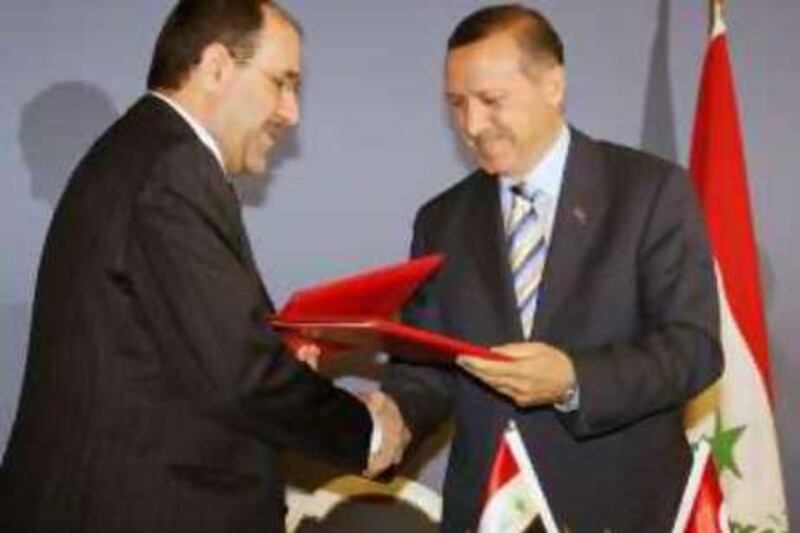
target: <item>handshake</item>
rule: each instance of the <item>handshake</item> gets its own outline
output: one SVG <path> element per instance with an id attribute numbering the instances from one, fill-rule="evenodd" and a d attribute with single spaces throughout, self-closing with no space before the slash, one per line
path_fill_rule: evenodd
<path id="1" fill-rule="evenodd" d="M 491 360 L 465 355 L 458 357 L 456 361 L 459 367 L 503 395 L 519 407 L 550 405 L 563 412 L 573 411 L 579 407 L 579 396 L 574 365 L 568 355 L 554 346 L 539 342 L 523 342 L 492 347 L 492 351 L 504 356 L 504 360 Z M 399 463 L 412 437 L 395 402 L 381 391 L 359 396 L 369 409 L 374 423 L 373 444 L 367 468 L 363 473 L 369 477 L 375 477 L 391 466 Z M 316 370 L 319 356 L 319 348 L 313 345 L 305 345 L 294 351 L 298 358 Z"/>
<path id="2" fill-rule="evenodd" d="M 411 434 L 395 401 L 380 390 L 355 394 L 365 405 L 369 411 L 373 422 L 373 431 L 371 437 L 369 455 L 366 469 L 361 473 L 366 477 L 375 478 L 391 467 L 400 463 L 407 447 L 411 440 Z M 315 345 L 309 343 L 294 347 L 295 357 L 317 371 L 319 366 L 320 349 Z"/>

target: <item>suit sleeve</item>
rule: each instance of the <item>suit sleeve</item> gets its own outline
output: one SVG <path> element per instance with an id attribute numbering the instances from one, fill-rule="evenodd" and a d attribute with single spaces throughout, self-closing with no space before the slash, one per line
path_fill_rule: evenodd
<path id="1" fill-rule="evenodd" d="M 445 421 L 451 412 L 453 391 L 453 375 L 449 368 L 441 368 L 429 365 L 415 364 L 393 359 L 383 376 L 381 388 L 395 400 L 417 444 Z M 443 331 L 437 297 L 437 277 L 426 282 L 403 311 L 403 321 L 414 326 L 433 331 Z M 419 257 L 429 253 L 424 235 L 424 217 L 420 214 L 415 222 L 411 250 L 411 257 Z"/>
<path id="2" fill-rule="evenodd" d="M 663 181 L 653 200 L 638 251 L 637 263 L 640 304 L 641 336 L 630 341 L 589 348 L 566 348 L 573 361 L 580 390 L 580 409 L 559 415 L 570 430 L 578 437 L 587 437 L 612 431 L 655 413 L 678 408 L 721 376 L 723 361 L 718 337 L 719 315 L 714 269 L 700 213 L 685 173 L 677 169 Z"/>
<path id="3" fill-rule="evenodd" d="M 143 319 L 156 342 L 171 389 L 190 400 L 203 415 L 277 446 L 290 447 L 360 469 L 366 460 L 371 424 L 368 412 L 358 400 L 315 373 L 288 353 L 277 334 L 265 324 L 266 302 L 257 274 L 245 266 L 226 234 L 224 225 L 213 205 L 198 201 L 189 183 L 199 177 L 186 170 L 186 157 L 174 154 L 158 164 L 156 176 L 163 177 L 138 195 L 132 214 L 129 251 L 134 291 L 143 308 Z"/>

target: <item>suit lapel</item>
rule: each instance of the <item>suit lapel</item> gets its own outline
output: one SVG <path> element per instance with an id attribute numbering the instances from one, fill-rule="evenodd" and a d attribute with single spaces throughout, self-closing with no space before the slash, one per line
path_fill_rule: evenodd
<path id="1" fill-rule="evenodd" d="M 212 153 L 202 142 L 186 121 L 169 105 L 161 99 L 151 95 L 146 95 L 137 104 L 153 110 L 160 121 L 176 135 L 188 139 L 199 147 L 203 156 L 191 162 L 191 167 L 196 174 L 199 186 L 191 194 L 199 204 L 209 209 L 215 225 L 215 230 L 221 233 L 241 263 L 252 277 L 264 300 L 269 312 L 274 312 L 273 304 L 261 280 L 250 246 L 245 227 L 242 220 L 241 208 L 237 194 Z"/>
<path id="2" fill-rule="evenodd" d="M 265 301 L 269 314 L 274 312 L 274 305 L 261 279 L 257 265 L 255 261 L 247 232 L 243 220 L 241 206 L 235 189 L 231 183 L 226 181 L 225 176 L 221 175 L 218 183 L 224 186 L 220 188 L 226 191 L 219 191 L 220 198 L 222 199 L 223 209 L 232 225 L 232 231 L 239 258 L 242 261 L 257 285 Z"/>
<path id="3" fill-rule="evenodd" d="M 210 196 L 215 204 L 215 210 L 222 216 L 220 221 L 224 227 L 224 231 L 238 258 L 253 279 L 263 298 L 270 313 L 274 312 L 274 306 L 264 286 L 254 259 L 246 229 L 242 217 L 242 209 L 235 188 L 228 178 L 222 171 L 212 154 L 208 151 L 209 163 L 212 171 L 205 173 L 211 192 Z"/>
<path id="4" fill-rule="evenodd" d="M 572 139 L 566 164 L 562 191 L 557 208 L 550 248 L 547 257 L 532 335 L 534 339 L 547 339 L 550 326 L 557 311 L 564 305 L 576 305 L 576 302 L 565 302 L 579 275 L 585 274 L 585 256 L 593 242 L 608 205 L 603 183 L 605 170 L 599 149 L 593 141 L 576 130 L 572 129 Z"/>
<path id="5" fill-rule="evenodd" d="M 513 287 L 513 282 L 508 264 L 508 252 L 499 195 L 499 189 L 496 177 L 479 171 L 478 177 L 479 181 L 469 214 L 470 224 L 465 226 L 467 230 L 464 242 L 472 243 L 473 256 L 475 260 L 475 265 L 488 291 L 488 295 L 504 329 L 502 337 L 519 340 L 523 338 L 522 328 Z"/>

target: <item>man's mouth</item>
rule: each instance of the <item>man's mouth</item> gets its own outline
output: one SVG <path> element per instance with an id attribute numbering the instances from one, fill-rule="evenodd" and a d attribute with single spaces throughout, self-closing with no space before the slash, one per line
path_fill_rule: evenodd
<path id="1" fill-rule="evenodd" d="M 479 154 L 489 156 L 496 152 L 498 146 L 503 139 L 500 137 L 495 136 L 485 139 L 478 139 L 478 141 L 474 143 L 474 145 Z"/>
<path id="2" fill-rule="evenodd" d="M 283 133 L 284 129 L 283 125 L 275 123 L 267 123 L 263 130 L 263 135 L 267 138 L 274 143 L 278 140 Z"/>
<path id="3" fill-rule="evenodd" d="M 262 130 L 262 138 L 265 144 L 269 145 L 274 143 L 280 138 L 281 128 L 275 125 L 266 125 Z"/>

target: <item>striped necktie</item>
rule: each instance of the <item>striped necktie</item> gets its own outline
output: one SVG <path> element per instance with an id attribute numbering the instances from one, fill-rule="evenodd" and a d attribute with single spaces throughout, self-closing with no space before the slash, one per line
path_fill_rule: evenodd
<path id="1" fill-rule="evenodd" d="M 513 196 L 511 212 L 508 223 L 508 245 L 510 266 L 513 277 L 518 309 L 525 338 L 529 337 L 531 333 L 545 258 L 546 246 L 545 226 L 540 205 L 538 214 L 536 205 L 543 198 L 538 190 L 531 194 L 520 185 L 516 185 L 511 188 Z"/>

